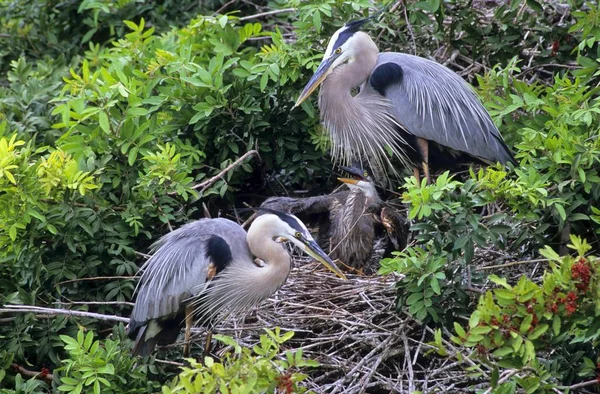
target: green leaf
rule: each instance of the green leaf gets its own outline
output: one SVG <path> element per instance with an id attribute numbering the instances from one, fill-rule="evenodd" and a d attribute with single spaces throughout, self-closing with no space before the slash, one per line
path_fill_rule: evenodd
<path id="1" fill-rule="evenodd" d="M 542 324 L 537 327 L 528 335 L 528 339 L 530 340 L 534 340 L 538 338 L 542 335 L 548 330 L 549 326 L 548 324 Z"/>
<path id="2" fill-rule="evenodd" d="M 467 335 L 465 331 L 462 326 L 459 323 L 455 322 L 454 323 L 454 327 L 455 331 L 460 338 L 465 339 L 467 338 Z"/>
<path id="3" fill-rule="evenodd" d="M 554 315 L 552 323 L 552 327 L 554 334 L 554 335 L 558 336 L 560 334 L 561 326 L 561 319 L 559 315 Z"/>
<path id="4" fill-rule="evenodd" d="M 414 293 L 409 296 L 406 301 L 407 305 L 411 305 L 423 299 L 423 294 L 420 292 L 416 293 Z"/>
<path id="5" fill-rule="evenodd" d="M 268 82 L 269 76 L 267 72 L 264 72 L 260 80 L 260 88 L 261 92 L 264 92 Z"/>
<path id="6" fill-rule="evenodd" d="M 532 360 L 536 358 L 535 346 L 534 345 L 531 341 L 527 340 L 525 340 L 525 352 L 523 357 L 523 361 L 526 362 Z"/>
<path id="7" fill-rule="evenodd" d="M 539 14 L 543 14 L 543 7 L 535 0 L 526 0 L 526 4 L 531 8 L 537 13 Z"/>
<path id="8" fill-rule="evenodd" d="M 507 289 L 511 290 L 512 288 L 512 286 L 510 286 L 505 278 L 502 278 L 494 274 L 488 276 L 489 280 L 498 285 L 502 286 Z"/>
<path id="9" fill-rule="evenodd" d="M 9 228 L 9 236 L 13 242 L 14 241 L 15 241 L 17 237 L 17 229 L 15 225 L 14 225 Z"/>
<path id="10" fill-rule="evenodd" d="M 505 346 L 494 351 L 492 354 L 497 357 L 504 357 L 514 353 L 513 347 Z"/>
<path id="11" fill-rule="evenodd" d="M 563 221 L 566 220 L 566 214 L 565 210 L 563 206 L 559 204 L 554 204 L 555 209 L 556 209 L 560 216 L 560 217 Z"/>
<path id="12" fill-rule="evenodd" d="M 483 335 L 488 333 L 492 331 L 492 327 L 488 326 L 479 326 L 470 330 L 470 333 L 476 335 Z"/>
<path id="13" fill-rule="evenodd" d="M 108 116 L 107 116 L 106 112 L 102 111 L 100 112 L 99 113 L 99 124 L 101 128 L 105 133 L 110 134 L 110 128 Z"/>
<path id="14" fill-rule="evenodd" d="M 136 146 L 131 149 L 128 154 L 128 162 L 129 166 L 133 166 L 135 163 L 137 158 L 138 152 L 138 147 Z"/>
<path id="15" fill-rule="evenodd" d="M 523 320 L 522 320 L 519 331 L 520 331 L 520 333 L 524 334 L 530 329 L 533 318 L 533 314 L 527 314 Z"/>
<path id="16" fill-rule="evenodd" d="M 495 296 L 499 299 L 506 300 L 514 300 L 516 299 L 516 295 L 513 290 L 501 289 L 495 289 L 493 292 Z"/>
<path id="17" fill-rule="evenodd" d="M 430 283 L 432 289 L 437 295 L 441 295 L 441 291 L 438 279 L 435 276 L 431 278 Z"/>

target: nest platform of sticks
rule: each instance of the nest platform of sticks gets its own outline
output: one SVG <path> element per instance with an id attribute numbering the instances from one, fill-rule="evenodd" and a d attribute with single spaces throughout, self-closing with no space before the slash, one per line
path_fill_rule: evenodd
<path id="1" fill-rule="evenodd" d="M 445 392 L 458 384 L 458 379 L 465 379 L 464 370 L 450 359 L 424 355 L 432 348 L 425 343 L 433 338 L 433 332 L 408 316 L 395 311 L 397 276 L 366 276 L 348 275 L 349 281 L 341 280 L 315 263 L 296 264 L 284 286 L 273 296 L 243 318 L 229 319 L 217 327 L 218 333 L 235 337 L 239 344 L 248 347 L 255 345 L 264 331 L 264 327 L 279 327 L 284 331 L 295 331 L 294 337 L 285 344 L 291 348 L 302 348 L 304 357 L 318 361 L 321 367 L 302 371 L 310 374 L 306 384 L 311 391 L 318 393 L 405 393 L 421 390 L 425 392 L 438 391 Z M 202 341 L 203 337 L 200 331 L 195 340 Z"/>

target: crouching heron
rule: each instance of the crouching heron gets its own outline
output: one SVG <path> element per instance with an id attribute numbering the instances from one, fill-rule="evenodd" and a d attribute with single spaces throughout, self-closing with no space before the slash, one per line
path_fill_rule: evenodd
<path id="1" fill-rule="evenodd" d="M 230 313 L 243 313 L 267 298 L 279 289 L 286 280 L 291 270 L 291 257 L 283 246 L 275 240 L 281 238 L 288 240 L 345 280 L 345 276 L 317 244 L 301 221 L 296 216 L 272 210 L 262 209 L 265 213 L 254 220 L 247 233 L 242 227 L 234 222 L 223 218 L 203 219 L 188 224 L 164 236 L 153 245 L 153 254 L 142 268 L 143 272 L 137 288 L 137 298 L 130 319 L 128 334 L 135 339 L 132 355 L 149 356 L 157 344 L 164 345 L 175 342 L 184 321 L 186 326 L 184 356 L 189 355 L 189 339 L 192 322 L 195 318 L 208 328 L 207 347 L 210 342 L 210 333 L 215 324 Z"/>
<path id="2" fill-rule="evenodd" d="M 349 177 L 337 178 L 347 186 L 348 190 L 338 191 L 327 195 L 303 198 L 273 197 L 266 200 L 261 206 L 291 213 L 316 222 L 319 228 L 317 240 L 324 250 L 328 251 L 331 258 L 339 261 L 349 268 L 360 271 L 366 267 L 372 256 L 376 239 L 386 237 L 387 245 L 386 252 L 405 249 L 408 233 L 408 226 L 404 217 L 396 210 L 386 205 L 381 199 L 377 191 L 372 177 L 361 165 L 356 163 L 351 167 L 342 166 L 341 169 L 349 173 Z"/>
<path id="3" fill-rule="evenodd" d="M 330 134 L 333 159 L 347 164 L 356 160 L 368 162 L 377 175 L 388 174 L 388 168 L 394 171 L 389 151 L 406 166 L 414 168 L 415 176 L 419 178 L 419 166 L 429 181 L 430 167 L 450 168 L 458 164 L 470 162 L 489 163 L 515 163 L 515 159 L 486 110 L 468 83 L 446 67 L 430 60 L 408 54 L 391 52 L 381 53 L 371 38 L 359 29 L 368 19 L 348 23 L 334 33 L 328 44 L 323 60 L 297 100 L 295 106 L 300 105 L 320 84 L 319 107 L 323 124 Z M 351 94 L 354 88 L 361 89 L 357 95 Z"/>

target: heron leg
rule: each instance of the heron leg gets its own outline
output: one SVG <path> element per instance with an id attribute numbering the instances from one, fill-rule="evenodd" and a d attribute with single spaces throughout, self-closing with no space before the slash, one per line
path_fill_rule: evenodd
<path id="1" fill-rule="evenodd" d="M 190 342 L 192 322 L 193 316 L 193 307 L 187 306 L 185 310 L 185 320 L 186 324 L 185 328 L 184 345 L 183 354 L 184 358 L 189 358 L 191 344 Z"/>
<path id="2" fill-rule="evenodd" d="M 204 358 L 210 355 L 211 348 L 212 334 L 212 330 L 208 330 L 206 336 L 206 340 L 203 355 L 203 361 L 204 359 Z"/>
<path id="3" fill-rule="evenodd" d="M 425 176 L 427 180 L 427 184 L 431 184 L 428 157 L 428 141 L 425 139 L 420 138 L 416 137 L 417 145 L 421 154 L 422 160 L 422 165 L 424 176 Z"/>
<path id="4" fill-rule="evenodd" d="M 417 182 L 417 185 L 420 185 L 420 172 L 418 167 L 414 167 L 413 169 L 413 173 L 415 178 Z"/>

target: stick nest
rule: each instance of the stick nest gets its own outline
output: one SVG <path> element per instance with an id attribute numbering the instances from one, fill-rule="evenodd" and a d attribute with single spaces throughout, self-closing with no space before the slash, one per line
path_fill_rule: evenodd
<path id="1" fill-rule="evenodd" d="M 371 393 L 411 392 L 416 389 L 445 391 L 465 377 L 464 372 L 445 359 L 423 355 L 431 347 L 423 341 L 432 339 L 432 333 L 411 318 L 395 311 L 396 290 L 395 285 L 399 278 L 395 276 L 366 276 L 348 275 L 348 281 L 341 280 L 315 263 L 299 263 L 307 258 L 295 257 L 296 265 L 285 284 L 276 294 L 249 313 L 242 319 L 228 319 L 218 327 L 219 333 L 234 336 L 241 345 L 250 347 L 256 344 L 265 327 L 280 327 L 285 331 L 295 331 L 295 336 L 285 344 L 291 348 L 302 348 L 305 357 L 320 362 L 320 367 L 303 371 L 309 373 L 308 388 L 318 393 Z"/>

